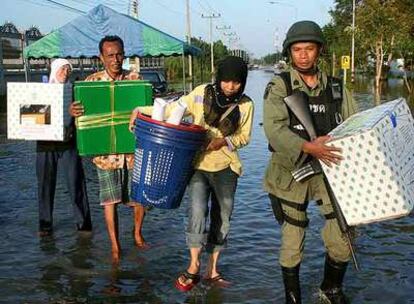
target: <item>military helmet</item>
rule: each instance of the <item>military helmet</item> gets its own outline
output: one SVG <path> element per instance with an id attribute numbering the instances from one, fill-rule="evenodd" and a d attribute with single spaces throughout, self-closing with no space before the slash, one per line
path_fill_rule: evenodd
<path id="1" fill-rule="evenodd" d="M 283 55 L 286 56 L 288 55 L 288 51 L 291 45 L 297 42 L 315 42 L 323 46 L 325 42 L 322 31 L 318 24 L 312 21 L 300 21 L 293 24 L 289 29 L 286 35 L 286 37 L 283 43 Z"/>

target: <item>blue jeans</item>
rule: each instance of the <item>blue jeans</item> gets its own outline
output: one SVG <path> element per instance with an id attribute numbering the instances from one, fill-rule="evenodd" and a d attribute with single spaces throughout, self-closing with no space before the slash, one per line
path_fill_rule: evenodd
<path id="1" fill-rule="evenodd" d="M 237 185 L 238 175 L 229 168 L 216 172 L 209 172 L 196 170 L 188 186 L 189 201 L 188 214 L 188 223 L 186 231 L 187 241 L 188 248 L 200 248 L 205 246 L 207 252 L 211 253 L 221 249 L 225 246 L 230 226 L 230 221 L 234 204 L 234 198 Z M 207 220 L 210 212 L 210 225 L 207 232 Z M 208 202 L 211 196 L 211 200 L 210 211 Z"/>

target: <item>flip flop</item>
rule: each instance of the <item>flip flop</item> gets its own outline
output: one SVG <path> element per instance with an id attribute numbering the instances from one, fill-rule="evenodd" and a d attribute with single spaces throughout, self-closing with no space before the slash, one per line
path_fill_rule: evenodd
<path id="1" fill-rule="evenodd" d="M 227 280 L 220 274 L 218 274 L 218 275 L 212 278 L 208 278 L 204 279 L 205 283 L 206 283 L 212 286 L 225 287 L 227 287 L 231 285 L 231 282 Z"/>
<path id="2" fill-rule="evenodd" d="M 186 292 L 190 291 L 193 287 L 199 283 L 200 279 L 200 275 L 198 274 L 192 274 L 187 271 L 184 271 L 179 275 L 175 282 L 175 286 L 178 290 L 182 292 Z M 188 284 L 185 284 L 185 285 L 180 282 L 180 277 L 184 277 L 186 281 L 187 280 L 191 280 L 192 281 Z"/>

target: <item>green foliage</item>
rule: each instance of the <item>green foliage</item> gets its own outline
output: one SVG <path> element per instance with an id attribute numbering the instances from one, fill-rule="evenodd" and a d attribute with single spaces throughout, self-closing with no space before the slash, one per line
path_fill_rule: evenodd
<path id="1" fill-rule="evenodd" d="M 269 54 L 261 58 L 262 64 L 267 65 L 273 65 L 277 63 L 277 62 L 283 58 L 282 54 L 279 52 L 275 53 Z"/>
<path id="2" fill-rule="evenodd" d="M 414 0 L 356 0 L 355 45 L 355 62 L 356 66 L 364 69 L 368 68 L 368 57 L 376 58 L 376 46 L 381 43 L 384 55 L 402 57 L 408 59 L 412 59 L 414 46 L 414 29 L 412 21 L 414 14 Z M 336 0 L 334 8 L 330 12 L 332 19 L 330 23 L 323 27 L 323 31 L 329 47 L 326 54 L 325 58 L 332 63 L 332 54 L 334 53 L 338 59 L 343 55 L 350 55 L 351 51 L 352 21 L 352 0 Z M 338 68 L 339 59 L 336 63 Z"/>
<path id="3" fill-rule="evenodd" d="M 193 64 L 193 70 L 194 84 L 197 85 L 211 80 L 211 48 L 210 44 L 202 40 L 203 39 L 192 38 L 191 43 L 202 50 L 202 55 L 192 58 Z M 183 73 L 183 60 L 181 56 L 179 57 L 170 57 L 165 59 L 165 68 L 168 81 L 173 83 L 182 81 Z M 220 60 L 229 55 L 229 51 L 220 39 L 219 41 L 214 42 L 213 46 L 214 52 L 214 66 Z M 188 73 L 188 56 L 185 57 L 186 75 L 187 81 L 190 81 Z"/>
<path id="4" fill-rule="evenodd" d="M 340 68 L 340 56 L 350 55 L 351 51 L 352 25 L 352 0 L 337 0 L 335 3 L 335 7 L 329 12 L 332 18 L 331 22 L 324 26 L 322 30 L 323 30 L 327 44 L 324 51 L 322 60 L 327 70 L 330 70 L 326 67 L 334 65 L 336 69 Z M 335 54 L 336 62 L 332 62 L 333 54 Z"/>

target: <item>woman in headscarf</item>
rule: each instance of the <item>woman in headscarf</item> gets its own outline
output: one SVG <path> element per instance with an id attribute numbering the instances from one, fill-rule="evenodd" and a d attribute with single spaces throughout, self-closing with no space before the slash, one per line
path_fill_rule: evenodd
<path id="1" fill-rule="evenodd" d="M 36 169 L 38 185 L 39 221 L 39 236 L 46 236 L 51 235 L 53 231 L 53 215 L 54 199 L 57 177 L 57 168 L 59 162 L 63 172 L 69 194 L 69 199 L 73 206 L 74 213 L 77 229 L 79 231 L 91 231 L 92 227 L 88 198 L 87 198 L 85 178 L 81 159 L 78 154 L 77 150 L 74 130 L 72 121 L 72 125 L 68 130 L 68 140 L 63 142 L 51 141 L 37 141 Z M 49 83 L 67 83 L 73 67 L 67 59 L 55 59 L 51 65 L 51 70 L 49 79 Z"/>
<path id="2" fill-rule="evenodd" d="M 193 123 L 207 129 L 209 141 L 205 150 L 201 152 L 195 164 L 195 172 L 189 183 L 187 190 L 189 195 L 188 216 L 188 224 L 186 230 L 187 243 L 190 253 L 190 263 L 184 272 L 180 273 L 174 285 L 181 291 L 190 291 L 200 280 L 200 258 L 203 248 L 209 253 L 209 258 L 204 279 L 211 283 L 224 284 L 228 283 L 219 272 L 217 265 L 220 253 L 226 243 L 230 226 L 230 220 L 233 209 L 237 181 L 242 172 L 240 159 L 237 150 L 249 144 L 253 117 L 253 101 L 244 94 L 248 71 L 246 63 L 239 57 L 229 56 L 218 63 L 215 83 L 199 86 L 178 101 L 168 105 L 166 109 L 166 117 L 170 114 L 178 102 L 184 103 L 187 107 L 185 114 L 191 116 Z M 130 127 L 132 126 L 138 110 L 146 115 L 151 113 L 152 107 L 138 107 L 131 117 Z M 207 227 L 208 216 L 210 225 Z"/>

